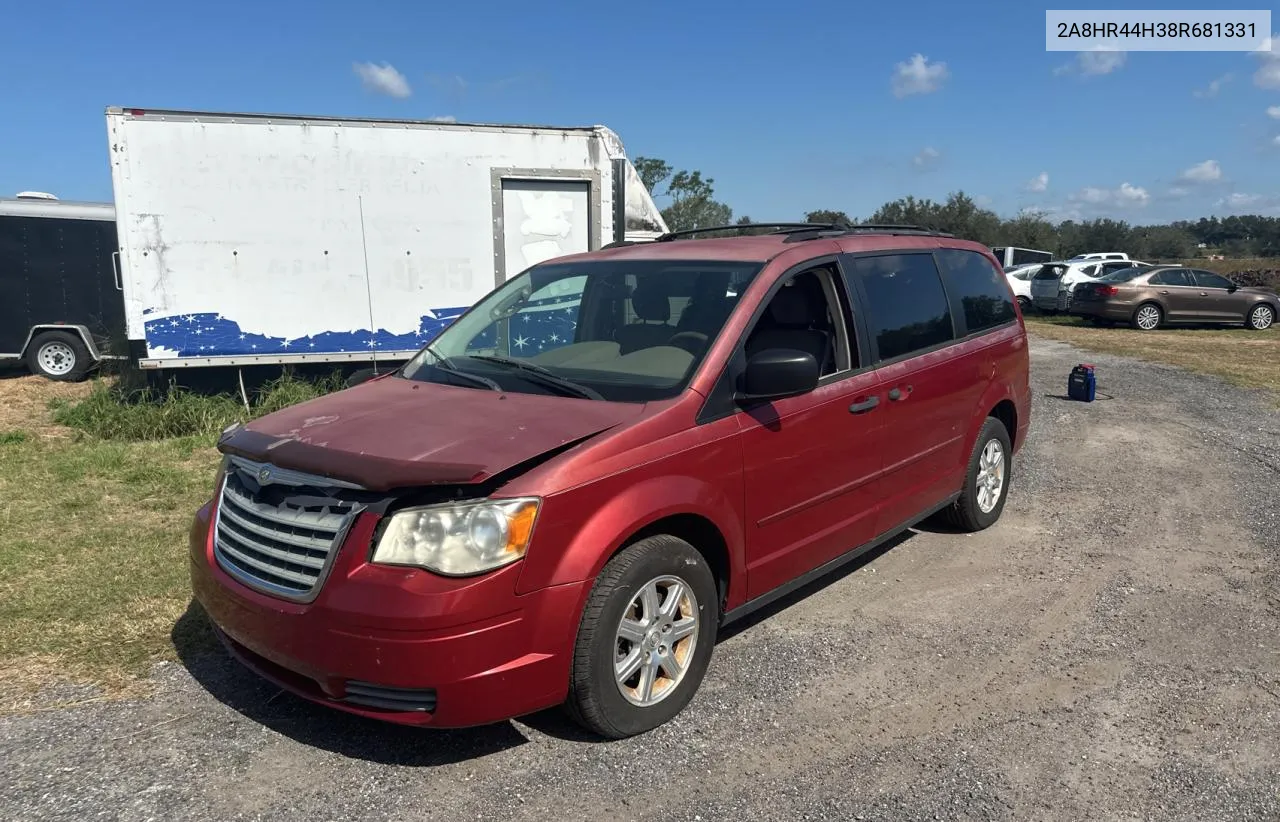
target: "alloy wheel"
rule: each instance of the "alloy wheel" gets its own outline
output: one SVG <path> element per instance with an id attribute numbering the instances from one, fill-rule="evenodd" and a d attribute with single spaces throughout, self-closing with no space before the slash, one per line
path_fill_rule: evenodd
<path id="1" fill-rule="evenodd" d="M 999 501 L 1004 489 L 1005 465 L 1005 457 L 1003 445 L 997 439 L 991 439 L 985 444 L 979 459 L 977 481 L 977 505 L 983 513 L 990 513 Z"/>
<path id="2" fill-rule="evenodd" d="M 701 628 L 698 604 L 692 585 L 677 577 L 668 575 L 655 578 L 641 586 L 626 608 L 617 629 L 614 668 L 615 679 L 622 696 L 633 705 L 647 707 L 657 704 L 674 692 L 684 678 L 694 654 Z"/>

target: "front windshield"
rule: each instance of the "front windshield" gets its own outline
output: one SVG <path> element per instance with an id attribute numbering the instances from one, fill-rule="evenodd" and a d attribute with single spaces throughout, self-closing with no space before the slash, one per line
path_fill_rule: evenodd
<path id="1" fill-rule="evenodd" d="M 658 260 L 593 260 L 537 265 L 506 282 L 453 323 L 400 370 L 402 378 L 489 390 L 548 394 L 627 402 L 642 402 L 673 397 L 685 388 L 749 283 L 763 267 L 760 263 Z"/>

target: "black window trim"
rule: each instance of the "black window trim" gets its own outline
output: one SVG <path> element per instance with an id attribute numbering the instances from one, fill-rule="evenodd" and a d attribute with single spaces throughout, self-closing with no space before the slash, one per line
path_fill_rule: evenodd
<path id="1" fill-rule="evenodd" d="M 858 365 L 820 378 L 818 386 L 823 387 L 872 371 L 875 367 L 867 345 L 869 336 L 848 287 L 849 274 L 840 263 L 841 254 L 834 253 L 811 258 L 789 267 L 778 275 L 754 308 L 743 331 L 721 369 L 708 396 L 703 402 L 695 418 L 695 425 L 705 425 L 746 411 L 732 400 L 736 392 L 737 366 L 745 355 L 745 345 L 774 296 L 794 276 L 809 270 L 826 266 L 834 269 L 834 286 L 847 339 L 858 356 Z"/>

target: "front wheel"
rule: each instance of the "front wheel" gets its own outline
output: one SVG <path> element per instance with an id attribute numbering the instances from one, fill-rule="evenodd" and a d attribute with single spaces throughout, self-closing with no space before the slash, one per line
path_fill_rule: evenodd
<path id="1" fill-rule="evenodd" d="M 1249 313 L 1248 318 L 1247 327 L 1253 330 L 1265 330 L 1271 327 L 1275 320 L 1276 316 L 1275 311 L 1270 305 L 1264 304 L 1260 304 L 1255 306 Z"/>
<path id="2" fill-rule="evenodd" d="M 1005 503 L 1011 472 L 1012 451 L 1011 436 L 1003 423 L 993 417 L 988 417 L 981 428 L 973 449 L 966 474 L 966 480 L 960 496 L 946 512 L 946 519 L 952 525 L 966 532 L 975 532 L 988 528 L 999 519 Z"/>
<path id="3" fill-rule="evenodd" d="M 1019 308 L 1023 314 L 1029 313 L 1032 309 L 1032 303 L 1028 298 L 1021 296 L 1016 297 Z"/>
<path id="4" fill-rule="evenodd" d="M 687 542 L 668 535 L 655 535 L 627 547 L 607 564 L 596 581 L 583 614 L 575 647 L 567 709 L 576 722 L 605 738 L 618 739 L 646 732 L 671 720 L 689 703 L 706 673 L 717 634 L 719 611 L 716 581 L 704 557 Z"/>

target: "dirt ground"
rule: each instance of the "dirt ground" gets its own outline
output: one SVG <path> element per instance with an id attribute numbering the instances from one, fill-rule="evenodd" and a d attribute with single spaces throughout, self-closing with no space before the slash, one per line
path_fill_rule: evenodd
<path id="1" fill-rule="evenodd" d="M 1039 340 L 1033 346 L 1035 409 L 1030 442 L 1015 465 L 1012 495 L 999 525 L 976 536 L 916 531 L 854 569 L 787 600 L 721 641 L 701 693 L 676 722 L 640 738 L 604 744 L 584 739 L 554 713 L 464 733 L 415 731 L 348 717 L 281 695 L 218 654 L 189 655 L 156 671 L 157 692 L 145 700 L 90 705 L 0 719 L 0 819 L 606 819 L 610 820 L 923 819 L 1280 819 L 1280 610 L 1280 416 L 1261 395 L 1176 369 L 1078 352 L 1062 343 Z M 1068 369 L 1083 359 L 1099 366 L 1099 401 L 1087 405 L 1063 400 Z"/>

